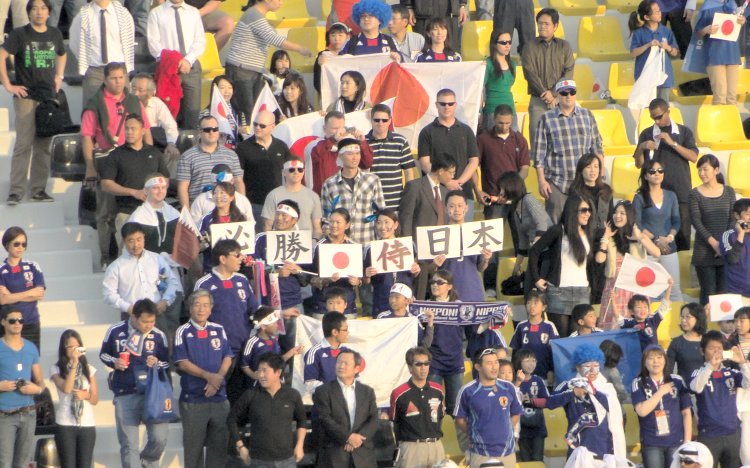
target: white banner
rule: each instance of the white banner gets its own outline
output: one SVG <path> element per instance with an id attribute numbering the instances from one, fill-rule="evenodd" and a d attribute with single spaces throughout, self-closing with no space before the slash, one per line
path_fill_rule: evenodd
<path id="1" fill-rule="evenodd" d="M 443 254 L 448 258 L 456 258 L 461 256 L 461 234 L 460 225 L 456 224 L 451 225 L 435 226 L 419 226 L 416 228 L 417 240 L 417 255 L 419 260 L 428 260 L 433 259 L 437 256 Z"/>
<path id="2" fill-rule="evenodd" d="M 378 407 L 388 407 L 390 395 L 393 389 L 411 378 L 404 358 L 407 350 L 417 344 L 418 334 L 418 322 L 416 317 L 406 317 L 375 320 L 348 320 L 349 340 L 344 346 L 361 353 L 365 361 L 365 368 L 360 375 L 359 381 L 372 387 L 375 391 Z M 301 345 L 305 351 L 323 340 L 321 321 L 301 314 L 296 320 L 296 345 Z M 312 404 L 312 397 L 304 385 L 304 366 L 303 355 L 299 355 L 294 358 L 292 385 L 302 396 L 305 404 Z"/>
<path id="3" fill-rule="evenodd" d="M 667 289 L 670 276 L 666 269 L 660 264 L 651 260 L 641 260 L 629 254 L 625 254 L 615 285 L 615 288 L 623 289 L 638 294 L 642 294 L 653 298 L 657 297 Z"/>
<path id="4" fill-rule="evenodd" d="M 387 273 L 410 270 L 412 266 L 415 262 L 412 237 L 408 236 L 393 239 L 372 241 L 369 246 L 370 250 L 371 266 L 376 269 L 378 273 Z"/>
<path id="5" fill-rule="evenodd" d="M 493 252 L 503 250 L 503 218 L 485 220 L 465 223 L 461 224 L 462 242 L 462 253 L 464 256 L 481 254 L 483 249 L 487 249 Z"/>
<path id="6" fill-rule="evenodd" d="M 219 240 L 228 239 L 232 239 L 236 241 L 240 244 L 242 253 L 248 255 L 254 253 L 255 240 L 254 222 L 244 221 L 246 222 L 240 222 L 217 224 L 210 224 L 210 230 L 211 242 L 212 248 Z"/>
<path id="7" fill-rule="evenodd" d="M 312 264 L 313 252 L 312 233 L 308 230 L 300 231 L 268 231 L 266 234 L 266 264 L 279 265 L 287 261 L 300 265 L 308 264 Z"/>
<path id="8" fill-rule="evenodd" d="M 321 278 L 330 278 L 336 273 L 342 278 L 349 276 L 363 277 L 363 253 L 361 244 L 320 244 L 318 247 L 318 270 Z"/>

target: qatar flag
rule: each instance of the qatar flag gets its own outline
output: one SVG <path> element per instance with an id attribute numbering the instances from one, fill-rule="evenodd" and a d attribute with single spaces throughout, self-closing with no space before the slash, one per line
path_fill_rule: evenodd
<path id="1" fill-rule="evenodd" d="M 615 285 L 615 287 L 653 298 L 657 297 L 663 293 L 667 288 L 670 275 L 662 265 L 656 262 L 648 260 L 641 260 L 629 254 L 625 254 Z"/>
<path id="2" fill-rule="evenodd" d="M 224 99 L 216 85 L 213 85 L 212 95 L 210 103 L 210 114 L 217 119 L 219 130 L 222 133 L 229 135 L 233 134 L 230 122 L 231 114 L 230 107 Z"/>
<path id="3" fill-rule="evenodd" d="M 187 208 L 183 207 L 181 211 L 175 231 L 172 255 L 172 260 L 184 268 L 189 269 L 192 265 L 200 252 L 199 235 L 199 231 L 192 218 Z"/>
<path id="4" fill-rule="evenodd" d="M 718 294 L 718 295 L 709 295 L 710 313 L 710 320 L 714 322 L 734 319 L 734 313 L 743 306 L 742 296 L 738 294 Z"/>
<path id="5" fill-rule="evenodd" d="M 267 82 L 266 82 L 254 105 L 251 115 L 250 126 L 250 135 L 254 134 L 254 126 L 252 125 L 258 113 L 262 111 L 269 111 L 273 113 L 277 116 L 277 121 L 281 111 L 276 99 Z"/>

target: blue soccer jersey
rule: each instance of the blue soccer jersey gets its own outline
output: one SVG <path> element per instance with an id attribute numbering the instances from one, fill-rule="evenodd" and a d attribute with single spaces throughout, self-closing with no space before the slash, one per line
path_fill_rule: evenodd
<path id="1" fill-rule="evenodd" d="M 314 346 L 307 351 L 304 356 L 304 382 L 317 381 L 324 383 L 330 382 L 336 379 L 336 375 L 335 368 L 337 356 L 342 350 L 347 349 L 344 345 L 340 346 L 336 349 L 331 348 L 330 343 L 324 339 L 318 345 Z"/>
<path id="2" fill-rule="evenodd" d="M 18 265 L 14 266 L 9 265 L 6 260 L 0 267 L 0 286 L 6 287 L 11 294 L 24 292 L 37 287 L 45 287 L 44 277 L 40 267 L 36 262 L 21 260 Z M 37 324 L 40 322 L 37 301 L 20 301 L 14 304 L 14 308 L 22 313 L 24 323 L 28 325 Z"/>
<path id="3" fill-rule="evenodd" d="M 554 324 L 548 321 L 543 321 L 538 324 L 532 324 L 527 320 L 518 324 L 511 339 L 510 346 L 513 350 L 524 349 L 532 350 L 537 360 L 537 364 L 534 373 L 546 380 L 548 372 L 554 370 L 550 340 L 559 338 L 559 335 Z"/>
<path id="4" fill-rule="evenodd" d="M 537 375 L 532 375 L 530 379 L 522 382 L 518 389 L 521 398 L 524 414 L 521 419 L 520 434 L 520 438 L 526 438 L 547 437 L 548 433 L 543 415 L 543 409 L 534 407 L 531 399 L 538 398 L 547 399 L 549 396 L 545 381 Z M 538 424 L 533 426 L 524 423 L 526 421 L 533 421 Z"/>
<path id="5" fill-rule="evenodd" d="M 691 377 L 690 388 L 696 395 L 698 418 L 698 427 L 699 437 L 717 437 L 735 434 L 739 430 L 740 424 L 737 415 L 737 389 L 745 385 L 743 373 L 737 370 L 722 366 L 718 371 L 712 371 L 709 365 L 705 365 L 694 371 Z"/>
<path id="6" fill-rule="evenodd" d="M 632 318 L 627 318 L 622 320 L 621 327 L 624 329 L 631 328 L 639 330 L 638 334 L 642 351 L 651 344 L 658 345 L 657 334 L 658 327 L 663 318 L 661 308 L 657 312 L 647 318 L 642 322 L 638 322 Z"/>
<path id="7" fill-rule="evenodd" d="M 640 428 L 640 438 L 642 446 L 671 447 L 676 447 L 682 444 L 684 432 L 683 419 L 681 411 L 692 406 L 689 389 L 687 385 L 679 375 L 673 374 L 671 376 L 673 387 L 670 393 L 662 397 L 660 402 L 653 411 L 644 417 L 638 417 Z M 658 389 L 657 384 L 650 378 L 646 380 L 645 385 L 641 378 L 637 378 L 632 381 L 631 401 L 634 406 L 651 398 Z M 667 417 L 668 431 L 662 430 L 660 434 L 657 424 L 657 417 Z"/>
<path id="8" fill-rule="evenodd" d="M 398 48 L 391 37 L 381 33 L 375 38 L 371 39 L 366 38 L 363 32 L 357 36 L 352 38 L 347 42 L 339 53 L 339 55 L 351 54 L 352 55 L 361 55 L 376 54 L 394 52 L 398 52 Z"/>
<path id="9" fill-rule="evenodd" d="M 270 352 L 281 354 L 281 350 L 277 337 L 273 337 L 267 340 L 262 338 L 256 334 L 252 334 L 245 346 L 242 355 L 241 367 L 247 367 L 254 372 L 258 371 L 259 360 L 261 356 Z"/>
<path id="10" fill-rule="evenodd" d="M 191 320 L 178 328 L 175 334 L 175 338 L 173 359 L 176 364 L 182 361 L 188 361 L 203 370 L 212 373 L 217 373 L 220 369 L 225 358 L 233 356 L 224 328 L 219 324 L 208 322 L 202 328 Z M 226 384 L 222 383 L 221 388 L 211 397 L 205 397 L 206 380 L 183 372 L 180 379 L 181 390 L 180 401 L 192 403 L 221 402 L 226 400 Z"/>

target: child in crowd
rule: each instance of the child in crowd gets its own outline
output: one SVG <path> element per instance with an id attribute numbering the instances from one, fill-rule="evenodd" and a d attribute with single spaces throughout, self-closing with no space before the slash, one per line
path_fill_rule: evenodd
<path id="1" fill-rule="evenodd" d="M 279 333 L 279 329 L 278 324 L 281 316 L 273 307 L 267 306 L 261 306 L 255 311 L 254 318 L 255 327 L 245 345 L 243 352 L 240 366 L 242 371 L 253 381 L 257 381 L 258 377 L 257 371 L 260 357 L 270 352 L 281 354 L 281 350 L 278 337 Z M 296 346 L 291 349 L 282 355 L 284 361 L 287 361 L 295 355 L 302 353 L 302 346 Z"/>
<path id="2" fill-rule="evenodd" d="M 730 342 L 732 339 L 736 331 L 736 326 L 734 320 L 724 320 L 716 322 L 718 323 L 719 330 L 725 342 Z"/>
<path id="3" fill-rule="evenodd" d="M 733 206 L 733 213 L 736 223 L 734 228 L 724 232 L 718 247 L 723 260 L 727 293 L 741 294 L 746 300 L 750 300 L 750 242 L 745 242 L 745 238 L 750 232 L 750 198 L 743 198 L 735 202 Z"/>
<path id="4" fill-rule="evenodd" d="M 526 305 L 528 320 L 521 322 L 516 328 L 511 341 L 510 346 L 515 352 L 521 349 L 530 349 L 536 357 L 538 363 L 533 373 L 546 380 L 549 386 L 553 385 L 554 379 L 552 352 L 549 340 L 559 338 L 555 325 L 551 322 L 543 319 L 546 306 L 544 293 L 532 288 L 528 295 Z"/>
<path id="5" fill-rule="evenodd" d="M 518 441 L 519 451 L 518 462 L 537 461 L 543 461 L 544 451 L 544 441 L 548 434 L 544 417 L 543 410 L 534 406 L 532 401 L 537 398 L 546 400 L 549 396 L 544 380 L 534 373 L 537 364 L 537 360 L 533 352 L 527 349 L 519 349 L 513 353 L 512 361 L 514 372 L 514 384 L 518 390 L 524 410 L 520 419 L 520 432 Z"/>
<path id="6" fill-rule="evenodd" d="M 333 24 L 326 32 L 326 47 L 323 51 L 319 52 L 314 65 L 313 74 L 313 84 L 316 91 L 320 94 L 321 90 L 321 74 L 322 66 L 330 56 L 338 55 L 348 41 L 350 36 L 350 28 L 343 23 L 338 22 Z"/>
<path id="7" fill-rule="evenodd" d="M 604 366 L 601 371 L 602 374 L 614 387 L 621 405 L 630 402 L 630 394 L 625 387 L 623 383 L 623 377 L 618 368 L 619 363 L 623 355 L 623 350 L 618 344 L 611 340 L 605 340 L 598 346 L 604 355 L 605 359 Z"/>
<path id="8" fill-rule="evenodd" d="M 326 312 L 337 312 L 346 315 L 349 304 L 348 303 L 349 292 L 340 287 L 334 286 L 329 288 L 324 292 Z"/>
<path id="9" fill-rule="evenodd" d="M 291 64 L 291 59 L 287 51 L 280 49 L 272 53 L 271 64 L 269 70 L 272 79 L 270 84 L 272 93 L 277 96 L 280 94 L 282 89 L 284 80 L 292 69 Z"/>
<path id="10" fill-rule="evenodd" d="M 572 319 L 578 328 L 570 334 L 569 337 L 575 337 L 604 331 L 596 327 L 597 316 L 596 311 L 591 304 L 577 304 L 572 310 Z"/>
<path id="11" fill-rule="evenodd" d="M 318 344 L 309 349 L 304 356 L 304 379 L 307 389 L 312 393 L 318 386 L 336 379 L 336 359 L 342 350 L 347 349 L 344 345 L 348 340 L 348 325 L 346 316 L 339 312 L 328 312 L 322 317 L 322 328 L 324 339 Z"/>
<path id="12" fill-rule="evenodd" d="M 412 301 L 413 295 L 411 288 L 403 283 L 395 283 L 390 289 L 389 301 L 390 311 L 381 312 L 376 319 L 395 318 L 409 317 L 409 305 Z M 418 345 L 424 346 L 428 348 L 431 346 L 434 334 L 434 312 L 428 309 L 425 313 L 427 320 L 426 324 L 419 323 L 418 334 Z"/>
<path id="13" fill-rule="evenodd" d="M 671 276 L 668 280 L 668 286 L 664 294 L 659 307 L 656 312 L 650 315 L 650 302 L 647 296 L 639 294 L 633 295 L 629 301 L 627 306 L 632 318 L 624 318 L 620 316 L 615 316 L 620 327 L 624 329 L 629 328 L 634 328 L 639 330 L 639 337 L 642 351 L 649 345 L 658 345 L 657 330 L 666 312 L 670 309 L 671 303 L 669 299 L 673 283 Z"/>
<path id="14" fill-rule="evenodd" d="M 504 359 L 500 359 L 498 363 L 499 363 L 499 367 L 498 378 L 505 381 L 509 382 L 513 382 L 514 377 L 513 367 L 511 361 Z"/>

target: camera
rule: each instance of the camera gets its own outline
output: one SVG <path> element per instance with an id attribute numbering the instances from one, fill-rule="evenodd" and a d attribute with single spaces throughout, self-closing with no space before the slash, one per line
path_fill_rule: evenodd
<path id="1" fill-rule="evenodd" d="M 730 350 L 726 350 L 722 352 L 722 358 L 725 360 L 729 360 L 733 359 L 733 352 Z"/>
<path id="2" fill-rule="evenodd" d="M 745 230 L 750 229 L 750 221 L 745 221 L 747 222 L 742 222 L 740 223 L 740 227 Z"/>
<path id="3" fill-rule="evenodd" d="M 77 350 L 79 354 L 84 355 L 86 354 L 86 348 L 84 347 L 77 347 L 76 350 Z"/>
<path id="4" fill-rule="evenodd" d="M 26 380 L 22 378 L 18 378 L 16 382 L 16 389 L 18 390 L 27 384 Z"/>

